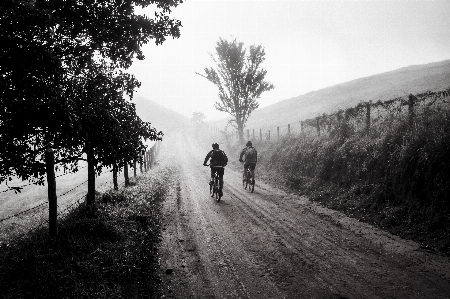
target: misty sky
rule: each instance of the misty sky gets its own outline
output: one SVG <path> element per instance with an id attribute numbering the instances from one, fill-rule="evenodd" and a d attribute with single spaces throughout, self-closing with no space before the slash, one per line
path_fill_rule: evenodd
<path id="1" fill-rule="evenodd" d="M 214 65 L 209 53 L 214 53 L 214 47 L 220 37 L 230 40 L 236 38 L 247 47 L 252 44 L 260 44 L 265 47 L 266 59 L 262 66 L 268 71 L 266 79 L 276 87 L 272 91 L 263 93 L 259 101 L 261 107 L 340 83 L 412 65 L 422 64 L 450 59 L 450 0 L 428 1 L 423 0 L 407 1 L 274 1 L 188 0 L 172 10 L 171 15 L 182 22 L 180 39 L 169 39 L 158 47 L 152 42 L 144 46 L 145 61 L 136 61 L 129 70 L 141 81 L 142 87 L 138 90 L 138 94 L 189 117 L 197 110 L 206 114 L 209 120 L 227 117 L 226 113 L 217 111 L 212 107 L 217 98 L 218 91 L 212 83 L 195 73 Z M 142 12 L 152 17 L 154 11 L 149 7 Z"/>

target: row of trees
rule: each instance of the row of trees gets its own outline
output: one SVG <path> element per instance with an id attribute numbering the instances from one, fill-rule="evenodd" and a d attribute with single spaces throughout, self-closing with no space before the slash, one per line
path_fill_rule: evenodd
<path id="1" fill-rule="evenodd" d="M 135 58 L 144 59 L 141 46 L 153 39 L 158 46 L 169 36 L 179 38 L 181 22 L 169 17 L 172 8 L 180 4 L 182 0 L 131 0 L 127 1 L 107 0 L 101 1 L 79 0 L 2 0 L 0 6 L 0 98 L 0 183 L 17 177 L 43 185 L 47 169 L 43 157 L 52 148 L 56 167 L 62 167 L 73 172 L 78 171 L 78 161 L 87 160 L 89 181 L 87 203 L 94 205 L 95 172 L 101 172 L 103 167 L 122 167 L 142 158 L 145 140 L 160 140 L 163 134 L 138 117 L 134 105 L 131 101 L 134 91 L 141 85 L 133 76 L 125 72 Z M 153 18 L 134 14 L 135 5 L 143 7 L 154 4 L 156 12 Z"/>

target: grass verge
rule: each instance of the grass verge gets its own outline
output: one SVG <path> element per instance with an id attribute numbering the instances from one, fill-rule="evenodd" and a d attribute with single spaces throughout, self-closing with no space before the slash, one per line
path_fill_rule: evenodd
<path id="1" fill-rule="evenodd" d="M 59 233 L 57 238 L 51 240 L 46 229 L 34 231 L 24 238 L 0 246 L 0 286 L 2 298 L 161 298 L 161 282 L 157 250 L 157 245 L 161 239 L 160 222 L 160 205 L 167 191 L 164 182 L 171 174 L 169 170 L 159 170 L 159 173 L 146 174 L 138 178 L 135 185 L 118 191 L 111 191 L 97 195 L 97 205 L 95 209 L 90 209 L 80 206 L 59 223 Z"/>
<path id="2" fill-rule="evenodd" d="M 253 144 L 258 151 L 257 179 L 263 179 L 273 185 L 304 195 L 326 207 L 344 212 L 348 216 L 358 219 L 402 237 L 420 242 L 423 248 L 441 252 L 450 257 L 450 109 L 434 110 L 429 109 L 417 115 L 413 127 L 408 119 L 400 117 L 381 130 L 373 130 L 370 135 L 358 134 L 350 131 L 344 125 L 334 135 L 311 138 L 300 137 L 282 138 L 277 142 L 270 143 L 254 140 Z M 226 153 L 236 157 L 244 144 L 230 143 Z M 241 168 L 236 162 L 232 161 L 231 165 Z"/>

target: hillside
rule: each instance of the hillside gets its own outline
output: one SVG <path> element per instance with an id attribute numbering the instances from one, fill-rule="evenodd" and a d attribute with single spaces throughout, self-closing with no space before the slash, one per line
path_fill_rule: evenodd
<path id="1" fill-rule="evenodd" d="M 415 65 L 384 73 L 358 79 L 315 91 L 289 99 L 284 100 L 269 106 L 255 110 L 248 120 L 247 128 L 267 128 L 297 123 L 301 120 L 314 117 L 320 114 L 333 112 L 342 109 L 354 106 L 360 102 L 372 100 L 373 102 L 380 100 L 384 101 L 393 98 L 407 95 L 411 93 L 415 94 L 429 90 L 434 91 L 442 90 L 450 87 L 450 60 L 422 65 Z"/>
<path id="2" fill-rule="evenodd" d="M 141 95 L 137 94 L 134 98 L 132 102 L 136 104 L 136 110 L 139 117 L 143 120 L 149 122 L 159 131 L 163 131 L 164 134 L 166 134 L 177 129 L 185 127 L 186 125 L 190 125 L 190 119 L 181 114 L 169 109 L 150 100 Z"/>

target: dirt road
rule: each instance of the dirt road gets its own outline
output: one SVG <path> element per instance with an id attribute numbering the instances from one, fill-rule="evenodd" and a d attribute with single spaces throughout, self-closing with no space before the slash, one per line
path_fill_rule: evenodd
<path id="1" fill-rule="evenodd" d="M 166 159 L 177 165 L 178 171 L 172 190 L 164 204 L 164 216 L 163 239 L 160 250 L 165 288 L 164 293 L 166 298 L 450 298 L 450 259 L 423 250 L 414 242 L 403 240 L 334 211 L 320 207 L 297 195 L 289 194 L 257 181 L 254 194 L 242 189 L 241 174 L 226 167 L 225 174 L 224 198 L 219 203 L 210 197 L 208 187 L 209 169 L 201 165 L 209 148 L 203 148 L 185 132 L 172 139 L 164 139 L 160 159 Z M 230 160 L 238 158 L 229 155 Z"/>

